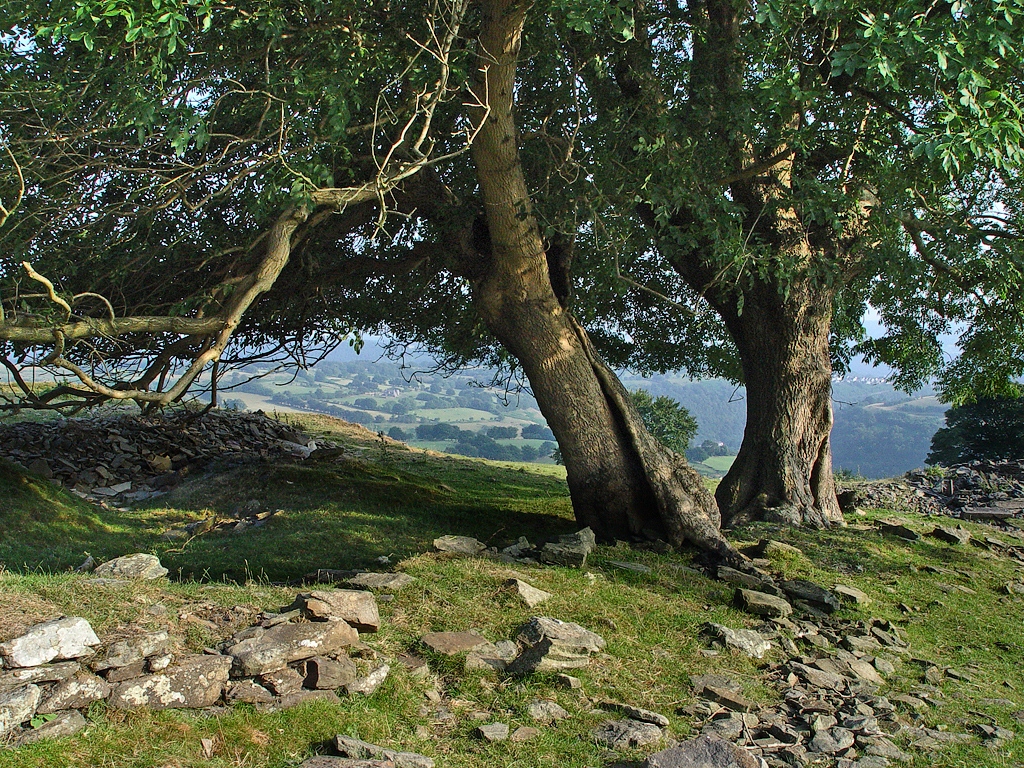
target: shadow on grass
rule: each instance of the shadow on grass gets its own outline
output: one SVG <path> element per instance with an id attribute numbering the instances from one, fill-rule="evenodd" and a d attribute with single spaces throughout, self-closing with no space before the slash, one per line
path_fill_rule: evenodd
<path id="1" fill-rule="evenodd" d="M 123 510 L 96 508 L 43 480 L 14 470 L 0 477 L 0 494 L 10 499 L 1 509 L 0 561 L 9 571 L 58 571 L 79 565 L 88 553 L 101 560 L 139 551 L 156 553 L 174 577 L 182 580 L 287 581 L 319 569 L 387 569 L 388 563 L 431 548 L 433 539 L 447 533 L 471 536 L 500 547 L 525 535 L 534 541 L 575 529 L 564 484 L 542 475 L 477 463 L 435 459 L 427 463 L 348 461 L 326 465 L 249 465 L 190 479 L 153 506 Z M 264 526 L 239 534 L 217 528 L 185 540 L 168 540 L 163 534 L 192 522 L 229 520 L 256 510 L 274 512 Z"/>

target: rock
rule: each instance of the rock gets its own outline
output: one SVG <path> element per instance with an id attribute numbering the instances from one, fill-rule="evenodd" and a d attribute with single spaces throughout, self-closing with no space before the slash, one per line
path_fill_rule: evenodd
<path id="1" fill-rule="evenodd" d="M 755 631 L 746 629 L 735 629 L 708 621 L 704 626 L 705 631 L 713 637 L 722 641 L 727 648 L 734 648 L 743 652 L 752 658 L 762 658 L 765 653 L 771 649 L 771 643 L 760 634 Z"/>
<path id="2" fill-rule="evenodd" d="M 156 670 L 148 670 L 147 660 L 139 660 L 123 667 L 118 667 L 112 668 L 106 671 L 105 678 L 107 682 L 112 684 L 143 676 L 148 671 L 158 671 Z"/>
<path id="3" fill-rule="evenodd" d="M 97 567 L 93 572 L 93 576 L 103 578 L 152 580 L 165 576 L 169 571 L 161 565 L 157 556 L 141 553 L 120 557 L 106 562 Z"/>
<path id="4" fill-rule="evenodd" d="M 82 666 L 77 662 L 70 661 L 51 665 L 17 668 L 0 672 L 0 689 L 19 687 L 28 683 L 54 682 L 67 679 L 79 671 Z"/>
<path id="5" fill-rule="evenodd" d="M 970 542 L 972 538 L 971 534 L 967 531 L 961 528 L 955 528 L 940 525 L 933 528 L 927 535 L 951 545 L 962 544 L 966 544 Z"/>
<path id="6" fill-rule="evenodd" d="M 345 685 L 345 690 L 348 695 L 355 695 L 370 696 L 376 691 L 385 680 L 389 674 L 391 667 L 387 664 L 382 664 L 367 675 L 356 679 Z"/>
<path id="7" fill-rule="evenodd" d="M 259 683 L 278 696 L 284 696 L 301 690 L 304 682 L 304 676 L 289 666 L 260 676 Z"/>
<path id="8" fill-rule="evenodd" d="M 24 731 L 17 740 L 17 747 L 45 740 L 70 736 L 82 731 L 88 724 L 86 718 L 77 710 L 59 712 L 51 719 L 34 728 Z"/>
<path id="9" fill-rule="evenodd" d="M 345 583 L 350 585 L 367 589 L 384 590 L 395 592 L 414 582 L 416 578 L 404 573 L 382 573 L 364 572 L 346 579 Z"/>
<path id="10" fill-rule="evenodd" d="M 806 557 L 804 552 L 795 546 L 769 539 L 763 539 L 749 553 L 752 557 L 761 558 L 771 558 L 778 555 L 797 557 L 801 558 Z"/>
<path id="11" fill-rule="evenodd" d="M 274 702 L 274 696 L 269 690 L 252 680 L 247 679 L 234 682 L 229 685 L 224 695 L 225 701 L 229 703 L 268 704 Z"/>
<path id="12" fill-rule="evenodd" d="M 283 623 L 267 629 L 258 628 L 252 635 L 228 647 L 225 653 L 234 658 L 235 668 L 239 676 L 256 676 L 280 669 L 293 662 L 322 655 L 327 655 L 358 642 L 358 633 L 342 619 L 322 622 L 297 623 Z"/>
<path id="13" fill-rule="evenodd" d="M 542 733 L 538 728 L 524 726 L 517 729 L 510 735 L 510 741 L 519 743 L 529 741 L 538 737 Z"/>
<path id="14" fill-rule="evenodd" d="M 711 685 L 706 685 L 702 691 L 702 695 L 709 700 L 716 702 L 733 711 L 740 712 L 750 712 L 757 709 L 757 705 L 740 694 L 730 690 L 721 688 Z"/>
<path id="15" fill-rule="evenodd" d="M 471 555 L 478 555 L 486 549 L 486 545 L 474 538 L 470 537 L 451 535 L 445 535 L 433 541 L 433 545 L 438 551 L 458 554 Z"/>
<path id="16" fill-rule="evenodd" d="M 598 705 L 603 709 L 621 714 L 631 719 L 643 722 L 651 723 L 663 728 L 668 726 L 670 722 L 668 718 L 662 714 L 623 703 L 605 700 Z"/>
<path id="17" fill-rule="evenodd" d="M 605 564 L 617 569 L 629 571 L 634 573 L 647 574 L 653 573 L 653 569 L 647 565 L 629 562 L 613 560 L 605 560 Z"/>
<path id="18" fill-rule="evenodd" d="M 707 734 L 652 754 L 641 764 L 641 768 L 760 768 L 761 762 L 749 752 L 720 738 Z"/>
<path id="19" fill-rule="evenodd" d="M 917 532 L 900 523 L 881 520 L 877 523 L 880 531 L 908 541 L 918 541 L 921 537 Z"/>
<path id="20" fill-rule="evenodd" d="M 113 668 L 124 667 L 153 655 L 166 651 L 170 646 L 170 635 L 165 631 L 156 631 L 118 641 L 110 644 L 102 657 L 97 660 L 90 662 L 89 667 L 98 672 Z"/>
<path id="21" fill-rule="evenodd" d="M 507 666 L 507 673 L 514 675 L 523 675 L 539 672 L 554 672 L 586 666 L 590 660 L 590 654 L 604 647 L 606 641 L 598 635 L 574 623 L 561 621 L 548 617 L 535 617 L 518 630 L 517 639 L 526 647 L 514 661 Z"/>
<path id="22" fill-rule="evenodd" d="M 817 732 L 808 745 L 810 751 L 819 753 L 832 754 L 843 752 L 854 745 L 855 739 L 853 733 L 843 728 L 833 727 Z"/>
<path id="23" fill-rule="evenodd" d="M 557 674 L 554 679 L 554 683 L 557 687 L 565 689 L 578 690 L 582 689 L 582 682 L 579 678 L 566 674 Z"/>
<path id="24" fill-rule="evenodd" d="M 370 758 L 389 761 L 394 764 L 395 768 L 433 768 L 435 764 L 433 759 L 417 753 L 397 751 L 376 745 L 354 738 L 339 734 L 335 737 L 334 742 L 335 749 L 342 755 L 349 758 L 362 759 Z"/>
<path id="25" fill-rule="evenodd" d="M 781 588 L 791 600 L 799 600 L 809 604 L 814 608 L 827 614 L 835 612 L 840 606 L 840 601 L 834 594 L 819 585 L 803 579 L 786 580 L 780 584 Z"/>
<path id="26" fill-rule="evenodd" d="M 300 663 L 299 669 L 304 678 L 304 687 L 311 689 L 321 689 L 328 690 L 340 688 L 353 682 L 359 677 L 357 668 L 354 662 L 346 656 L 333 659 L 317 656 Z"/>
<path id="27" fill-rule="evenodd" d="M 887 768 L 890 766 L 890 762 L 887 758 L 879 756 L 869 756 L 860 757 L 854 765 L 854 768 Z"/>
<path id="28" fill-rule="evenodd" d="M 870 597 L 865 593 L 857 588 L 846 585 L 836 585 L 833 591 L 839 598 L 841 602 L 862 605 L 867 605 L 872 602 Z"/>
<path id="29" fill-rule="evenodd" d="M 307 759 L 296 767 L 299 768 L 395 768 L 394 762 L 381 759 L 356 759 L 328 756 L 317 756 Z"/>
<path id="30" fill-rule="evenodd" d="M 219 700 L 228 680 L 232 661 L 230 657 L 217 655 L 193 655 L 180 658 L 177 664 L 162 673 L 150 675 L 118 684 L 112 691 L 108 700 L 110 707 L 120 709 L 132 709 L 147 708 L 155 710 L 174 708 L 199 708 L 211 706 Z"/>
<path id="31" fill-rule="evenodd" d="M 514 660 L 519 650 L 517 645 L 513 642 L 505 640 L 494 644 L 488 643 L 477 647 L 466 655 L 465 664 L 465 670 L 475 670 L 489 672 L 501 672 L 505 670 L 510 662 Z"/>
<path id="32" fill-rule="evenodd" d="M 831 690 L 840 690 L 845 686 L 846 680 L 842 675 L 830 672 L 826 672 L 797 662 L 790 662 L 789 666 L 795 674 L 815 688 Z"/>
<path id="33" fill-rule="evenodd" d="M 741 588 L 736 590 L 735 598 L 738 605 L 748 612 L 757 615 L 772 617 L 785 617 L 791 615 L 793 611 L 791 604 L 784 599 L 765 593 Z"/>
<path id="34" fill-rule="evenodd" d="M 653 744 L 659 741 L 663 735 L 662 729 L 654 724 L 641 722 L 630 719 L 624 719 L 613 721 L 607 721 L 591 731 L 592 736 L 596 742 L 610 749 L 621 750 Z"/>
<path id="35" fill-rule="evenodd" d="M 717 579 L 742 587 L 771 594 L 778 594 L 779 590 L 768 577 L 742 571 L 726 566 L 718 566 L 717 571 Z"/>
<path id="36" fill-rule="evenodd" d="M 294 603 L 284 610 L 300 609 L 305 618 L 320 621 L 342 619 L 359 632 L 378 632 L 380 624 L 377 602 L 372 593 L 362 590 L 339 590 L 320 590 L 298 595 Z"/>
<path id="37" fill-rule="evenodd" d="M 18 688 L 6 691 L 0 691 L 0 739 L 5 736 L 20 724 L 30 719 L 34 714 L 41 698 L 41 691 L 39 687 L 33 684 L 28 684 Z"/>
<path id="38" fill-rule="evenodd" d="M 505 588 L 517 595 L 528 607 L 532 608 L 550 598 L 552 594 L 536 588 L 524 581 L 514 578 L 510 578 L 504 583 Z"/>
<path id="39" fill-rule="evenodd" d="M 509 725 L 502 723 L 490 723 L 492 724 L 482 725 L 476 728 L 475 732 L 477 736 L 489 742 L 498 742 L 507 740 L 509 737 Z"/>
<path id="40" fill-rule="evenodd" d="M 571 567 L 581 567 L 585 565 L 588 555 L 596 548 L 596 538 L 594 533 L 589 527 L 572 534 L 560 536 L 556 542 L 551 542 L 544 545 L 538 554 L 538 558 L 542 563 Z"/>
<path id="41" fill-rule="evenodd" d="M 49 714 L 63 710 L 80 709 L 95 701 L 103 700 L 111 693 L 111 684 L 97 676 L 86 672 L 81 672 L 71 678 L 60 682 L 45 695 L 37 709 L 37 714 Z"/>
<path id="42" fill-rule="evenodd" d="M 474 630 L 455 632 L 441 632 L 427 633 L 420 638 L 420 642 L 433 652 L 450 656 L 466 653 L 486 645 L 490 645 L 490 641 Z"/>
<path id="43" fill-rule="evenodd" d="M 34 626 L 25 634 L 0 645 L 0 655 L 7 667 L 31 667 L 41 665 L 53 660 L 73 659 L 93 655 L 95 646 L 99 646 L 100 642 L 85 618 L 71 617 L 46 622 Z"/>
<path id="44" fill-rule="evenodd" d="M 557 703 L 548 700 L 538 699 L 534 699 L 528 702 L 526 709 L 528 716 L 534 720 L 543 723 L 549 723 L 569 717 L 569 713 Z"/>

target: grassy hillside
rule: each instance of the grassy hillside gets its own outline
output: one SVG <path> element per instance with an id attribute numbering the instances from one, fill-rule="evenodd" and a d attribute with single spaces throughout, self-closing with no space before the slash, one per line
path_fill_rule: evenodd
<path id="1" fill-rule="evenodd" d="M 350 447 L 347 457 L 330 463 L 266 466 L 195 478 L 158 503 L 125 509 L 92 509 L 40 481 L 8 468 L 0 473 L 0 642 L 57 613 L 85 616 L 101 635 L 167 627 L 182 635 L 186 648 L 199 651 L 232 629 L 221 619 L 288 605 L 296 590 L 273 585 L 318 568 L 393 568 L 415 577 L 415 583 L 381 605 L 383 630 L 367 640 L 372 653 L 388 659 L 419 649 L 418 638 L 427 631 L 475 629 L 493 640 L 508 638 L 519 624 L 538 612 L 592 628 L 608 641 L 605 653 L 577 673 L 584 689 L 567 691 L 546 675 L 519 680 L 488 677 L 435 658 L 426 677 L 416 677 L 399 665 L 374 697 L 305 705 L 281 712 L 263 712 L 238 704 L 214 716 L 184 711 L 124 713 L 93 706 L 90 729 L 72 738 L 0 752 L 0 768 L 126 766 L 176 768 L 289 768 L 318 752 L 337 732 L 434 757 L 443 768 L 505 768 L 509 766 L 597 766 L 641 758 L 648 748 L 612 754 L 595 745 L 588 732 L 607 716 L 594 713 L 594 702 L 610 698 L 668 714 L 670 736 L 681 739 L 698 732 L 704 720 L 683 710 L 695 701 L 689 675 L 719 671 L 740 682 L 745 695 L 763 706 L 778 703 L 785 692 L 771 684 L 773 666 L 784 658 L 778 648 L 759 662 L 733 652 L 711 652 L 699 629 L 707 621 L 752 628 L 758 623 L 732 606 L 733 588 L 690 569 L 693 555 L 620 545 L 598 548 L 585 569 L 522 565 L 430 553 L 432 538 L 447 533 L 471 535 L 500 547 L 524 535 L 534 540 L 575 529 L 559 468 L 483 462 L 405 450 L 313 417 L 313 427 L 330 430 Z M 1020 730 L 1024 707 L 1024 651 L 1019 640 L 1024 604 L 1004 586 L 1023 577 L 1020 562 L 984 546 L 949 546 L 928 538 L 911 542 L 881 534 L 871 523 L 889 512 L 857 518 L 850 527 L 821 533 L 760 525 L 732 533 L 738 545 L 770 537 L 799 548 L 772 554 L 771 569 L 781 576 L 857 586 L 874 600 L 870 605 L 844 608 L 841 615 L 852 621 L 876 618 L 893 622 L 910 643 L 911 654 L 895 657 L 883 696 L 918 691 L 928 667 L 958 670 L 958 678 L 946 676 L 930 695 L 936 704 L 918 713 L 901 709 L 903 721 L 961 734 L 979 723 Z M 170 581 L 95 586 L 65 571 L 90 551 L 98 560 L 139 550 L 155 552 L 172 571 Z M 911 768 L 1010 768 L 1024 761 L 1024 738 L 1015 738 L 992 751 L 977 741 L 928 751 L 911 748 L 905 736 L 896 741 L 912 755 Z M 526 714 L 528 702 L 537 697 L 561 703 L 571 717 L 545 728 L 531 741 L 487 744 L 472 734 L 477 725 L 494 719 L 515 727 L 536 725 Z M 264 527 L 239 535 L 220 530 L 215 523 L 241 507 L 276 511 Z M 512 576 L 555 595 L 537 609 L 529 610 L 500 588 Z M 967 523 L 976 537 L 1021 546 L 1017 535 Z M 206 520 L 189 539 L 166 540 L 164 531 Z M 925 533 L 935 520 L 906 517 L 905 523 Z M 829 653 L 798 639 L 803 652 Z"/>

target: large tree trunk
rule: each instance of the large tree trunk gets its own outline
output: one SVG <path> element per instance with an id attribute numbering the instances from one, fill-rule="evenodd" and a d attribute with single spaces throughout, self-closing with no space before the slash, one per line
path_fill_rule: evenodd
<path id="1" fill-rule="evenodd" d="M 660 446 L 645 430 L 621 383 L 595 353 L 586 334 L 561 305 L 552 287 L 543 240 L 533 214 L 516 143 L 516 128 L 512 112 L 516 62 L 527 4 L 516 0 L 483 1 L 478 53 L 479 69 L 472 91 L 480 106 L 470 110 L 476 134 L 472 150 L 485 209 L 486 231 L 474 238 L 475 262 L 470 271 L 474 302 L 488 327 L 520 362 L 561 449 L 574 509 L 580 525 L 590 525 L 601 538 L 658 537 L 678 546 L 688 541 L 734 562 L 739 557 L 720 535 L 717 509 L 701 478 L 677 455 Z"/>
<path id="2" fill-rule="evenodd" d="M 738 348 L 746 386 L 747 420 L 740 452 L 715 494 L 727 528 L 755 518 L 824 528 L 843 521 L 833 482 L 829 436 L 832 424 L 829 336 L 832 311 L 830 292 L 808 278 L 792 286 L 784 297 L 776 285 L 760 283 L 746 293 L 741 315 L 729 309 L 720 309 Z"/>

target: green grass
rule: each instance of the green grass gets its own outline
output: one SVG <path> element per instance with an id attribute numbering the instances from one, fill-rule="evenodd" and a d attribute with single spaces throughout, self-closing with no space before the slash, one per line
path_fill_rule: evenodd
<path id="1" fill-rule="evenodd" d="M 721 472 L 727 472 L 731 466 L 736 457 L 733 455 L 731 456 L 712 456 L 705 459 L 702 463 L 712 468 Z"/>
<path id="2" fill-rule="evenodd" d="M 476 629 L 493 640 L 509 638 L 521 622 L 538 613 L 580 623 L 607 638 L 606 652 L 579 673 L 585 692 L 558 689 L 547 676 L 511 681 L 462 672 L 457 663 L 436 663 L 426 680 L 414 680 L 399 666 L 376 696 L 265 714 L 240 705 L 216 715 L 192 712 L 124 713 L 92 708 L 93 724 L 83 735 L 0 753 L 0 768 L 118 766 L 164 768 L 290 768 L 315 753 L 338 732 L 434 757 L 443 768 L 591 767 L 642 757 L 641 750 L 613 757 L 594 745 L 588 734 L 605 716 L 592 712 L 592 698 L 613 698 L 670 715 L 672 738 L 698 733 L 700 724 L 676 710 L 693 700 L 689 674 L 719 671 L 729 674 L 757 701 L 774 704 L 781 694 L 766 683 L 767 666 L 783 659 L 778 651 L 758 662 L 730 652 L 706 658 L 699 628 L 708 619 L 735 627 L 757 624 L 732 606 L 731 587 L 679 568 L 690 556 L 620 546 L 599 548 L 585 570 L 511 564 L 431 554 L 431 539 L 445 533 L 468 534 L 500 546 L 524 534 L 533 539 L 574 529 L 561 467 L 494 463 L 386 448 L 366 437 L 353 441 L 350 457 L 332 464 L 246 468 L 191 480 L 159 504 L 123 511 L 94 509 L 10 468 L 0 475 L 0 562 L 0 641 L 56 613 L 86 616 L 103 636 L 171 626 L 192 651 L 216 642 L 219 633 L 177 619 L 188 613 L 222 622 L 221 635 L 247 624 L 256 612 L 289 604 L 297 591 L 271 585 L 317 568 L 380 567 L 375 558 L 386 555 L 417 580 L 380 607 L 385 625 L 367 643 L 384 658 L 415 650 L 419 636 L 428 631 Z M 758 525 L 733 533 L 737 545 L 769 537 L 800 547 L 804 555 L 779 554 L 772 566 L 787 577 L 809 578 L 829 587 L 846 582 L 873 597 L 871 606 L 843 609 L 847 619 L 886 618 L 901 626 L 915 658 L 970 673 L 971 682 L 944 681 L 944 706 L 923 712 L 921 724 L 961 732 L 974 723 L 989 722 L 1021 731 L 1013 712 L 1024 709 L 1024 641 L 1020 640 L 1024 603 L 1001 593 L 1004 583 L 1022 577 L 1020 562 L 970 546 L 951 547 L 929 538 L 907 543 L 864 527 L 882 512 L 851 520 L 851 527 L 822 532 Z M 172 571 L 173 580 L 99 588 L 62 571 L 88 551 L 101 558 L 140 550 L 156 552 Z M 511 726 L 531 725 L 524 708 L 533 697 L 553 698 L 573 715 L 526 744 L 484 744 L 472 736 L 475 709 Z M 228 512 L 252 499 L 278 512 L 264 529 L 243 535 L 209 532 L 186 543 L 162 540 L 165 528 Z M 1024 739 L 1017 738 L 1000 753 L 976 743 L 915 755 L 911 768 L 1007 768 L 1024 764 Z M 555 595 L 530 611 L 500 587 L 512 575 Z M 899 659 L 886 693 L 909 691 L 922 682 L 923 665 Z M 440 692 L 455 719 L 446 726 L 431 721 L 427 690 Z M 631 561 L 651 568 L 643 574 L 618 569 L 609 561 Z M 934 519 L 906 517 L 906 523 L 925 532 Z M 966 525 L 976 533 L 1016 541 L 985 526 Z M 965 585 L 978 593 L 943 592 L 943 583 Z M 953 570 L 954 576 L 928 573 L 926 565 Z M 213 741 L 213 756 L 204 756 L 201 739 Z M 984 699 L 1012 699 L 1013 708 Z M 331 422 L 307 417 L 314 428 Z"/>

